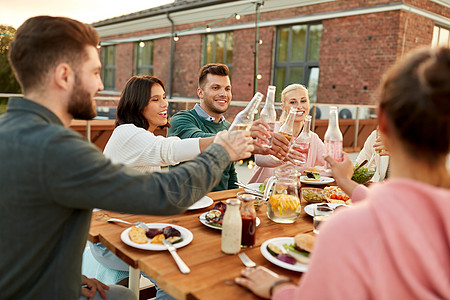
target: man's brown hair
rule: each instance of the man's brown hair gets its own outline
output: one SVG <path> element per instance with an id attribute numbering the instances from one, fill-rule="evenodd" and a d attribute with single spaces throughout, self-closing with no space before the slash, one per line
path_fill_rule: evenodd
<path id="1" fill-rule="evenodd" d="M 85 46 L 97 46 L 99 42 L 98 34 L 92 26 L 72 19 L 63 17 L 39 16 L 28 19 L 18 29 L 10 46 L 9 55 L 9 61 L 22 88 L 22 92 L 42 86 L 48 72 L 62 62 L 68 63 L 75 71 L 82 62 L 83 58 L 88 56 L 85 50 Z"/>
<path id="2" fill-rule="evenodd" d="M 198 83 L 198 87 L 203 89 L 206 79 L 207 75 L 210 74 L 221 76 L 228 76 L 229 74 L 229 69 L 226 65 L 218 63 L 213 63 L 205 65 L 200 69 L 199 74 Z"/>

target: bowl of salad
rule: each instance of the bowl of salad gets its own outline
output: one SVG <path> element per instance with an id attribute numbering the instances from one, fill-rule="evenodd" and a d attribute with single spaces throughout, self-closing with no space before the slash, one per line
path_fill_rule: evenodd
<path id="1" fill-rule="evenodd" d="M 369 168 L 368 168 L 364 166 L 358 169 L 357 170 L 358 165 L 355 165 L 354 170 L 357 169 L 353 174 L 351 179 L 356 182 L 360 184 L 364 184 L 371 180 L 375 173 L 375 169 L 373 167 Z"/>

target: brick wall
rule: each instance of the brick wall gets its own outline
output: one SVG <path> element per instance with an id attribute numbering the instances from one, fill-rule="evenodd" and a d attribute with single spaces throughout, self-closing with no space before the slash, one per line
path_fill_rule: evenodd
<path id="1" fill-rule="evenodd" d="M 324 20 L 319 61 L 320 71 L 318 93 L 318 102 L 331 103 L 372 104 L 373 100 L 372 95 L 378 85 L 380 77 L 395 60 L 398 47 L 398 32 L 400 17 L 399 11 L 390 12 Z"/>
<path id="2" fill-rule="evenodd" d="M 403 54 L 420 45 L 430 45 L 434 22 L 424 17 L 405 11 L 391 11 L 387 12 L 322 20 L 323 27 L 319 65 L 320 69 L 318 92 L 318 102 L 329 103 L 373 104 L 375 100 L 373 96 L 383 73 Z M 182 36 L 175 46 L 173 84 L 173 96 L 191 97 L 196 99 L 197 73 L 202 64 L 203 34 Z M 234 30 L 234 44 L 232 77 L 233 99 L 243 101 L 251 99 L 253 92 L 254 45 L 255 37 L 254 29 Z M 305 6 L 279 11 L 265 12 L 262 8 L 261 21 L 336 11 L 390 4 L 394 1 L 382 0 L 341 0 L 321 4 Z M 266 93 L 267 87 L 272 81 L 273 69 L 274 42 L 276 30 L 275 26 L 260 28 L 260 37 L 264 42 L 259 48 L 259 72 L 263 77 L 258 82 L 258 91 Z M 133 69 L 134 43 L 117 44 L 116 57 L 116 90 L 120 91 L 127 79 L 131 76 Z M 154 75 L 162 79 L 168 89 L 169 85 L 170 51 L 170 38 L 154 39 Z M 430 0 L 403 0 L 403 3 L 423 9 L 450 18 L 450 11 Z M 167 32 L 171 29 L 163 27 L 103 38 L 103 40 Z M 220 26 L 242 23 L 254 22 L 255 14 L 242 16 L 240 21 L 231 18 L 221 22 Z M 209 21 L 175 26 L 175 32 L 206 25 Z"/>

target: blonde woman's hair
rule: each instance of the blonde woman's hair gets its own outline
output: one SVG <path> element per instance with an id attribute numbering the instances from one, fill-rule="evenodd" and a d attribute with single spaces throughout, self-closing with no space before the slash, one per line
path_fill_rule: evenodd
<path id="1" fill-rule="evenodd" d="M 286 100 L 285 98 L 287 93 L 292 91 L 301 89 L 302 90 L 306 91 L 308 99 L 309 101 L 309 94 L 308 90 L 304 85 L 298 84 L 291 84 L 286 87 L 283 90 L 281 94 L 281 101 L 284 105 Z M 283 123 L 287 116 L 287 114 L 283 108 L 280 118 L 280 122 L 281 120 Z"/>

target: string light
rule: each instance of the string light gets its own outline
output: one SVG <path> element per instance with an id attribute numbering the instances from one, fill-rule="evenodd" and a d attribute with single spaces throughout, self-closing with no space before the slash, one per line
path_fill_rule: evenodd
<path id="1" fill-rule="evenodd" d="M 240 20 L 241 16 L 237 13 L 235 13 L 235 16 L 236 20 Z"/>
<path id="2" fill-rule="evenodd" d="M 211 32 L 211 27 L 208 25 L 206 25 L 206 32 Z"/>
<path id="3" fill-rule="evenodd" d="M 179 38 L 177 34 L 178 33 L 175 33 L 173 39 L 175 42 L 179 40 Z"/>
<path id="4" fill-rule="evenodd" d="M 102 47 L 99 43 L 97 46 L 97 49 L 100 49 Z"/>
<path id="5" fill-rule="evenodd" d="M 263 44 L 263 41 L 260 39 L 258 42 L 259 45 Z"/>
<path id="6" fill-rule="evenodd" d="M 256 78 L 259 80 L 262 79 L 262 75 L 261 74 L 257 74 Z"/>
<path id="7" fill-rule="evenodd" d="M 145 44 L 142 40 L 139 44 L 140 47 L 143 48 L 145 47 Z"/>

